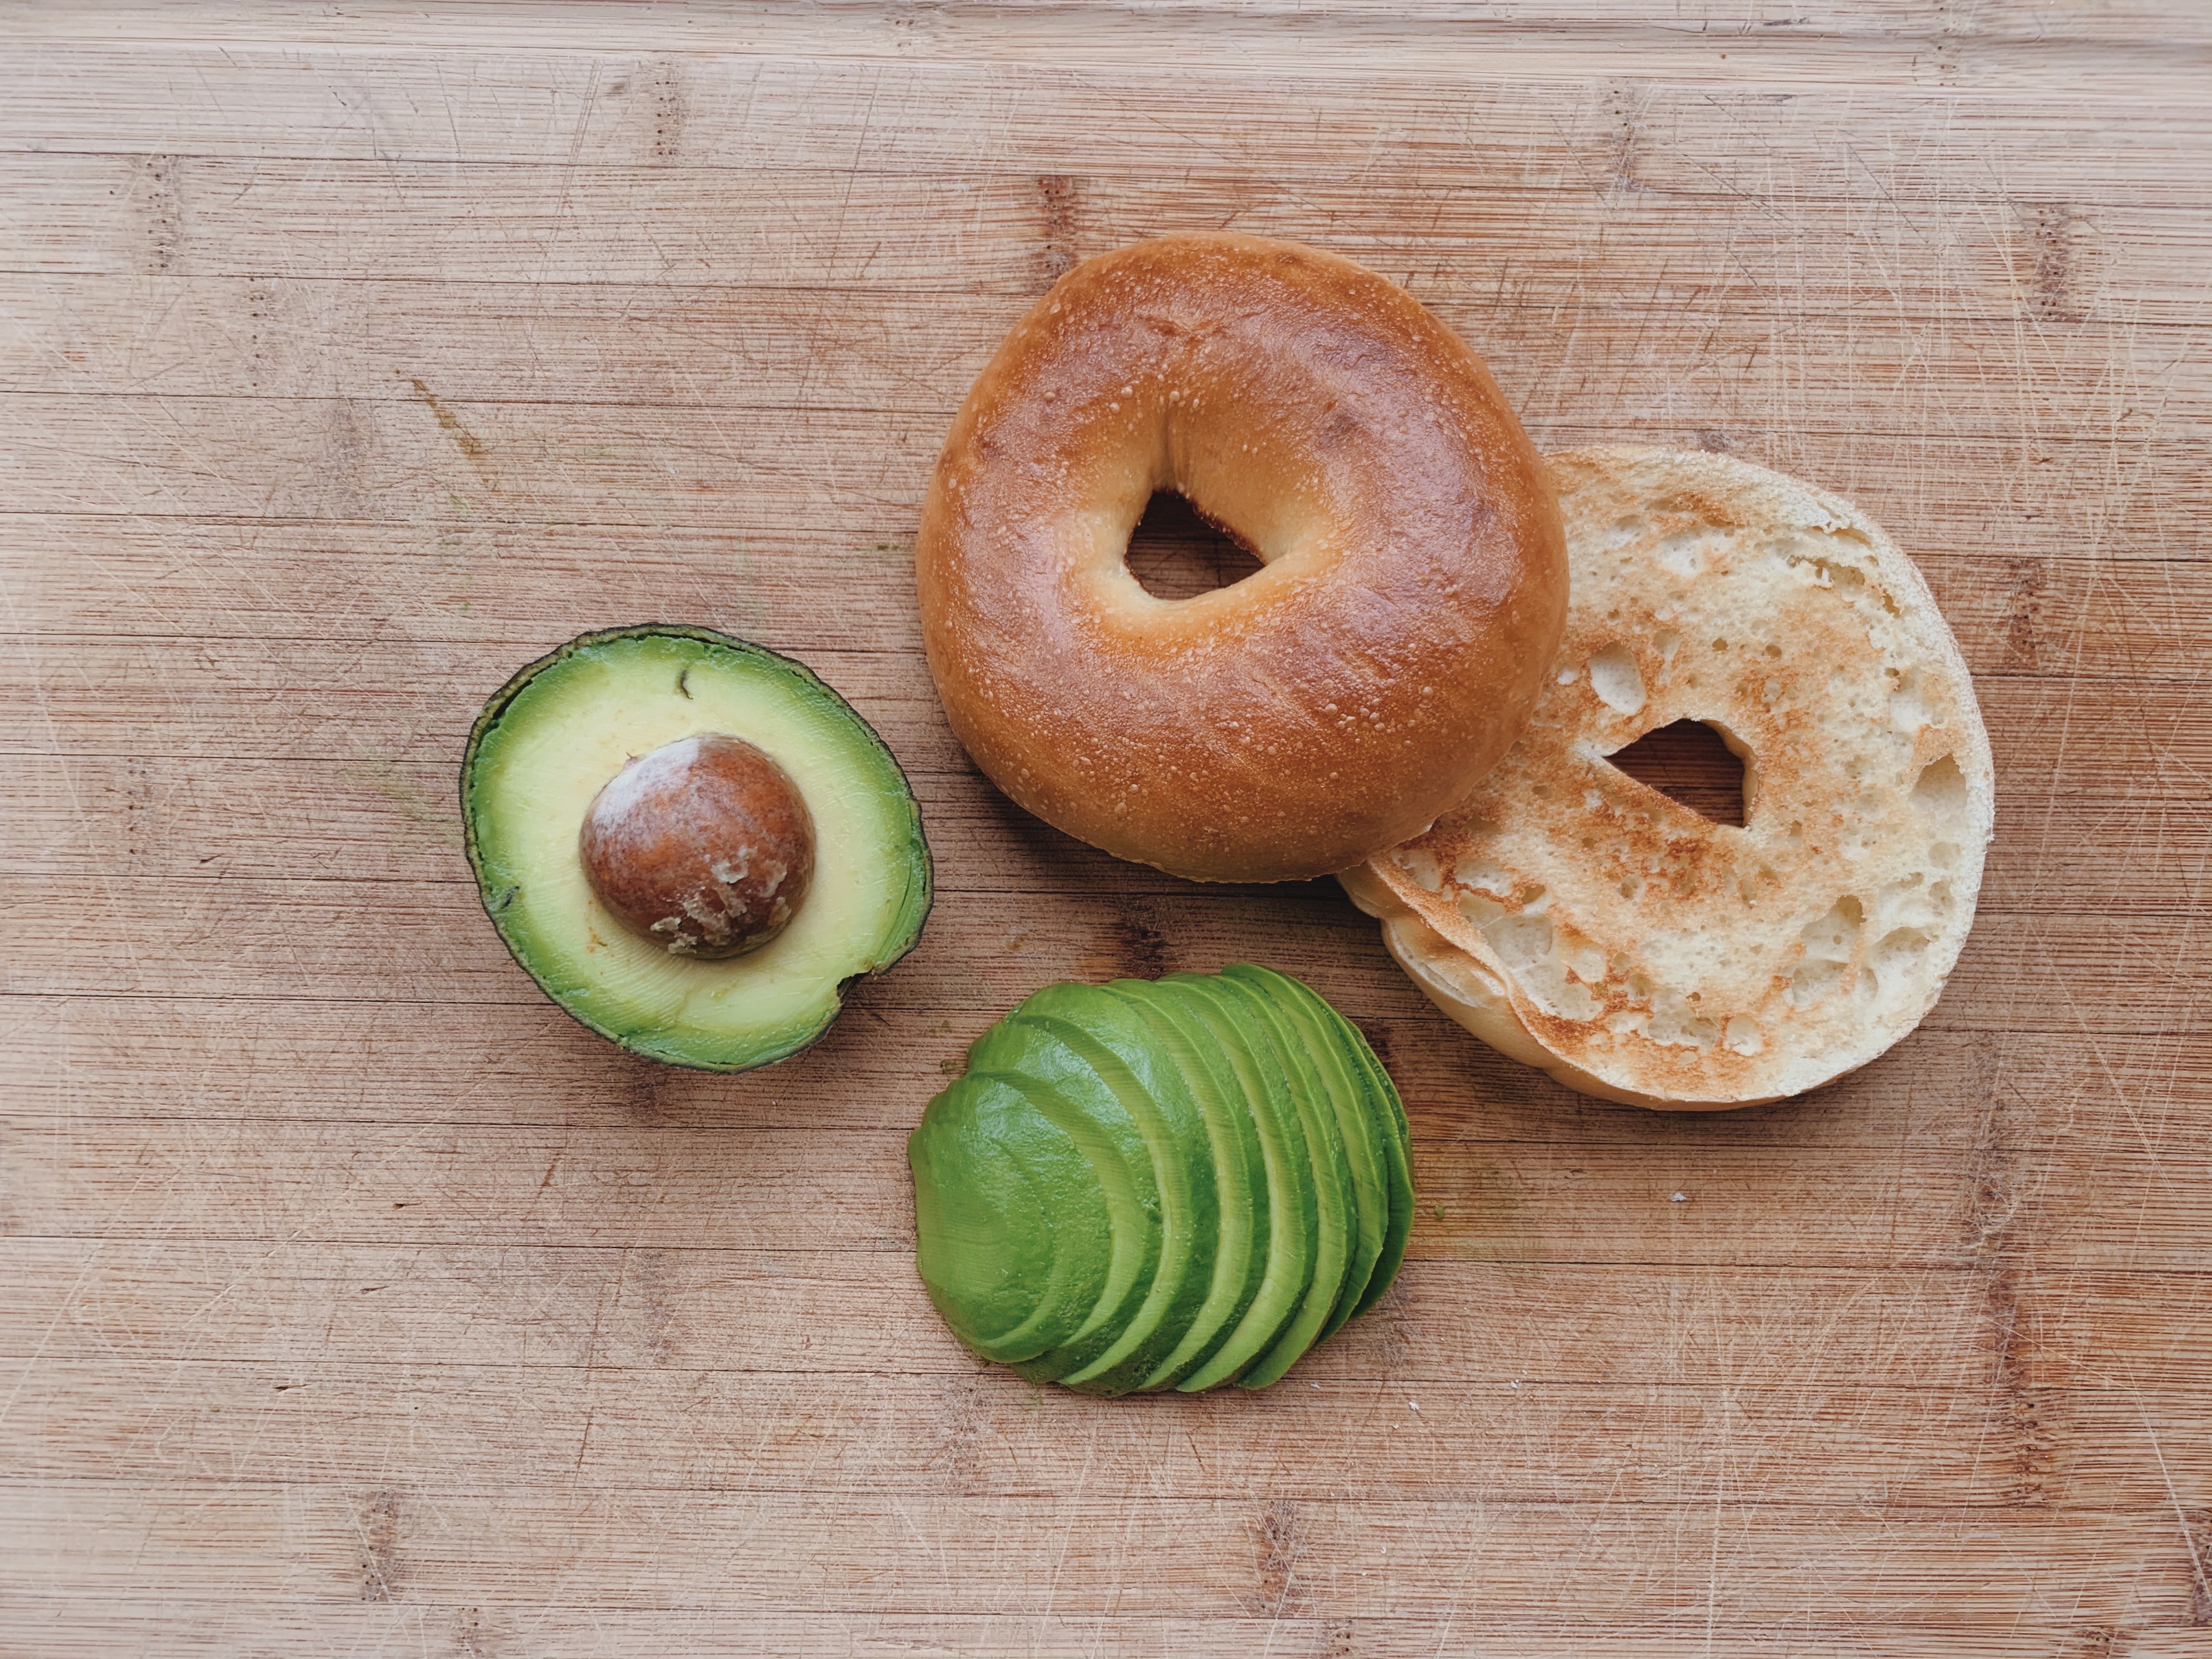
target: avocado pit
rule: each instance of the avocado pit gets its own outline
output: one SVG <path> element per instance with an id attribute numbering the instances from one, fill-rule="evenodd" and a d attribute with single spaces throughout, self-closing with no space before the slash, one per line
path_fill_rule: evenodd
<path id="1" fill-rule="evenodd" d="M 601 903 L 629 928 L 675 956 L 719 961 L 761 949 L 785 931 L 805 897 L 815 863 L 815 828 L 804 800 L 784 769 L 757 747 L 732 735 L 710 733 L 679 738 L 630 761 L 593 799 L 580 833 L 579 853 L 588 883 Z"/>

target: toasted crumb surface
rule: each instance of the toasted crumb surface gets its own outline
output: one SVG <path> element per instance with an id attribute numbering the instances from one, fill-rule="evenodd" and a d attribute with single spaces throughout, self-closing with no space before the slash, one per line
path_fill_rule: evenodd
<path id="1" fill-rule="evenodd" d="M 1528 729 L 1503 762 L 1436 824 L 1345 878 L 1356 901 L 1383 920 L 1394 951 L 1434 999 L 1488 1042 L 1589 1093 L 1655 1106 L 1738 1106 L 1802 1092 L 1867 1061 L 1911 1030 L 1934 1004 L 1971 926 L 1995 802 L 1991 757 L 1966 665 L 1916 567 L 1849 504 L 1774 472 L 1722 456 L 1647 447 L 1601 447 L 1550 457 L 1567 530 L 1571 589 L 1566 635 Z M 1745 763 L 1746 822 L 1717 823 L 1618 770 L 1607 759 L 1649 732 L 1685 718 L 1711 725 Z"/>

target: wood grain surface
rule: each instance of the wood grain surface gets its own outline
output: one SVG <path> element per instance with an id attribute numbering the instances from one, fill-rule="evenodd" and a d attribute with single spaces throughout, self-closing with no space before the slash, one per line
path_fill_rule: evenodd
<path id="1" fill-rule="evenodd" d="M 1280 3 L 54 5 L 0 0 L 0 1655 L 1639 1654 L 2168 1659 L 2212 1654 L 2212 957 L 2203 931 L 2212 806 L 2212 9 L 2191 0 L 1494 0 Z M 2001 773 L 2000 823 L 1978 930 L 1923 1030 L 1865 1072 L 1804 1100 L 1723 1116 L 1658 1117 L 1568 1095 L 1437 1017 L 1333 885 L 1202 889 L 1105 858 L 1025 817 L 981 780 L 946 732 L 920 655 L 909 562 L 921 489 L 952 410 L 1003 330 L 1072 261 L 1149 233 L 1216 226 L 1309 239 L 1399 279 L 1482 349 L 1541 445 L 1637 438 L 1736 453 L 1851 495 L 1921 561 L 1977 674 Z M 1102 1402 L 1029 1386 L 956 1347 L 915 1282 L 902 1136 L 976 1030 L 1045 981 L 1201 969 L 1249 956 L 1305 975 L 1368 1030 L 1407 1097 L 1419 1216 L 1398 1289 L 1267 1393 Z M 712 624 L 804 657 L 884 732 L 921 798 L 941 884 L 924 944 L 803 1058 L 738 1079 L 675 1072 L 624 1056 L 557 1015 L 499 948 L 460 858 L 453 769 L 476 708 L 520 664 L 581 629 L 651 618 Z M 1204 584 L 1230 568 L 1187 523 L 1140 538 L 1146 580 Z"/>

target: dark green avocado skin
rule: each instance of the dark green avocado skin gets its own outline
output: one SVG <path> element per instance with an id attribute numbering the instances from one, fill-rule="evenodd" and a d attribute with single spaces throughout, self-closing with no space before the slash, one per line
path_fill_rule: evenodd
<path id="1" fill-rule="evenodd" d="M 679 1068 L 722 1073 L 744 1072 L 781 1062 L 813 1046 L 834 1024 L 837 1010 L 803 1036 L 736 1064 L 716 1063 L 642 1045 L 632 1034 L 612 1027 L 552 994 L 511 935 L 501 917 L 514 890 L 496 890 L 480 844 L 474 803 L 477 760 L 487 734 L 495 729 L 519 695 L 542 674 L 590 648 L 628 640 L 658 638 L 690 641 L 770 665 L 848 715 L 857 738 L 872 746 L 901 785 L 908 822 L 908 877 L 892 947 L 863 978 L 884 971 L 916 948 L 934 902 L 933 862 L 914 793 L 897 759 L 869 723 L 805 664 L 752 641 L 695 625 L 652 623 L 596 630 L 578 635 L 518 670 L 487 700 L 470 731 L 458 779 L 465 855 L 477 885 L 480 900 L 508 953 L 555 1005 L 586 1028 L 633 1054 Z"/>
<path id="2" fill-rule="evenodd" d="M 1019 1081 L 1090 1162 L 1096 1181 L 1051 1178 L 1084 1198 L 1063 1216 L 1023 1183 L 1023 1146 L 959 1133 L 968 1108 L 964 1079 L 933 1098 L 911 1139 L 917 1216 L 927 1218 L 917 1257 L 933 1299 L 956 1337 L 984 1358 L 1009 1358 L 1018 1375 L 1095 1395 L 1266 1386 L 1387 1291 L 1401 1262 L 1413 1204 L 1407 1124 L 1395 1086 L 1358 1030 L 1310 988 L 1287 975 L 1240 963 L 1218 974 L 1042 988 L 978 1037 L 969 1048 L 969 1079 Z M 988 1333 L 1064 1329 L 1082 1292 L 1104 1282 L 1109 1249 L 1124 1264 L 1066 1347 L 1024 1358 Z M 1089 1194 L 1104 1193 L 1115 1218 L 1102 1235 Z"/>

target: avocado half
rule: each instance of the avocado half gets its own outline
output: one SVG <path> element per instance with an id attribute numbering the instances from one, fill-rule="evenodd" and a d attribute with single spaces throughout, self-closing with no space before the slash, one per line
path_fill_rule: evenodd
<path id="1" fill-rule="evenodd" d="M 654 624 L 586 633 L 521 670 L 488 702 L 470 737 L 459 781 L 466 850 L 486 909 L 514 957 L 555 1002 L 580 1023 L 630 1051 L 677 1066 L 729 1073 L 785 1060 L 817 1040 L 837 1017 L 848 981 L 886 969 L 914 949 L 933 902 L 933 866 L 916 803 L 898 764 L 869 724 L 805 665 L 757 645 L 707 629 Z M 798 913 L 782 933 L 753 953 L 720 961 L 681 957 L 634 933 L 604 908 L 587 879 L 577 849 L 584 819 L 599 790 L 631 760 L 687 736 L 718 732 L 743 738 L 781 766 L 811 813 L 816 837 L 814 879 Z"/>
<path id="2" fill-rule="evenodd" d="M 933 1303 L 963 1346 L 1030 1378 L 1100 1395 L 1271 1384 L 1310 1349 L 1385 1294 L 1403 1261 L 1413 1204 L 1407 1122 L 1396 1088 L 1358 1030 L 1300 981 L 1243 963 L 1216 975 L 1045 986 L 974 1042 L 966 1073 L 929 1103 L 908 1147 L 916 1195 L 917 1268 Z"/>

